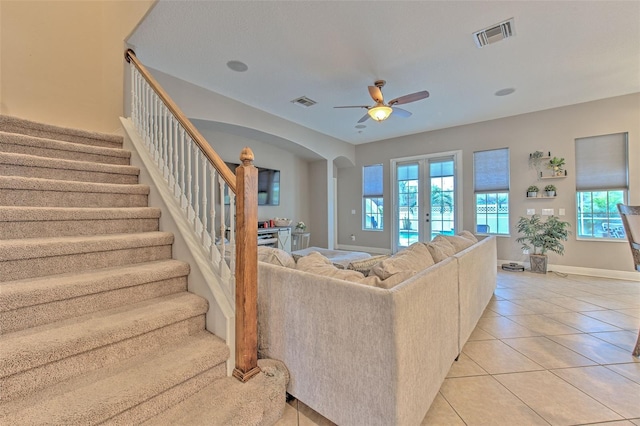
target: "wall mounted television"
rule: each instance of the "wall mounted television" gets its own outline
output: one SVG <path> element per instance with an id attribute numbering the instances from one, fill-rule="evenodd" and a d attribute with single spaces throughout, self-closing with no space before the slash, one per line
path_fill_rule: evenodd
<path id="1" fill-rule="evenodd" d="M 280 195 L 280 172 L 281 171 L 267 168 L 257 167 L 258 171 L 258 205 L 279 205 Z M 240 165 L 236 163 L 227 163 L 226 164 L 235 174 L 235 169 Z"/>

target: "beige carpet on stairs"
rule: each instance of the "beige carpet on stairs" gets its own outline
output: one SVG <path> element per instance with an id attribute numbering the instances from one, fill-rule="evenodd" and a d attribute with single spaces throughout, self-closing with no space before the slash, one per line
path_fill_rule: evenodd
<path id="1" fill-rule="evenodd" d="M 283 415 L 289 375 L 283 363 L 272 360 L 260 360 L 261 373 L 245 384 L 225 375 L 230 351 L 224 341 L 205 330 L 206 300 L 187 291 L 190 265 L 172 257 L 173 235 L 159 229 L 160 210 L 147 205 L 148 186 L 138 184 L 139 169 L 129 166 L 130 153 L 122 149 L 122 137 L 59 127 L 0 115 L 0 425 L 80 424 L 211 425 L 272 425 Z"/>

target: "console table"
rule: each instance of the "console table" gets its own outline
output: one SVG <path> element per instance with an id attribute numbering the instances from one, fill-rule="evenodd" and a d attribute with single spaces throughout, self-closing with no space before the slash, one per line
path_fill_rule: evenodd
<path id="1" fill-rule="evenodd" d="M 258 229 L 258 245 L 262 245 L 281 249 L 287 252 L 291 252 L 291 227 L 274 227 L 272 228 L 262 228 Z"/>

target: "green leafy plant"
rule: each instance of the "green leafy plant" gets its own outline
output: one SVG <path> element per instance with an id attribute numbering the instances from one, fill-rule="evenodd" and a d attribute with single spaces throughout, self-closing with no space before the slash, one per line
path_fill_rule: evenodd
<path id="1" fill-rule="evenodd" d="M 528 187 L 527 192 L 538 192 L 539 190 L 539 189 L 536 185 L 532 185 Z"/>
<path id="2" fill-rule="evenodd" d="M 561 174 L 563 170 L 563 166 L 565 165 L 565 159 L 563 158 L 559 158 L 554 156 L 550 161 L 548 167 L 553 170 L 553 171 L 555 175 L 559 175 Z"/>
<path id="3" fill-rule="evenodd" d="M 554 185 L 550 184 L 548 185 L 546 185 L 544 189 L 546 191 L 554 191 L 554 192 L 556 191 L 556 187 Z"/>
<path id="4" fill-rule="evenodd" d="M 546 255 L 547 250 L 562 255 L 564 252 L 564 246 L 560 241 L 567 241 L 570 231 L 566 228 L 570 227 L 570 223 L 560 220 L 555 216 L 549 216 L 547 220 L 543 221 L 540 215 L 533 215 L 530 217 L 520 217 L 517 226 L 517 231 L 524 235 L 516 239 L 517 243 L 522 243 L 522 249 L 533 250 L 533 254 L 539 254 Z"/>

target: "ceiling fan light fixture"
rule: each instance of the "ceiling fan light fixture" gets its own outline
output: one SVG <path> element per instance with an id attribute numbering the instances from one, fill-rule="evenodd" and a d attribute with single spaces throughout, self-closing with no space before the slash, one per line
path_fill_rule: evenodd
<path id="1" fill-rule="evenodd" d="M 390 116 L 392 112 L 392 108 L 384 105 L 380 105 L 372 108 L 368 109 L 368 113 L 371 118 L 376 121 L 380 122 L 386 120 Z"/>

